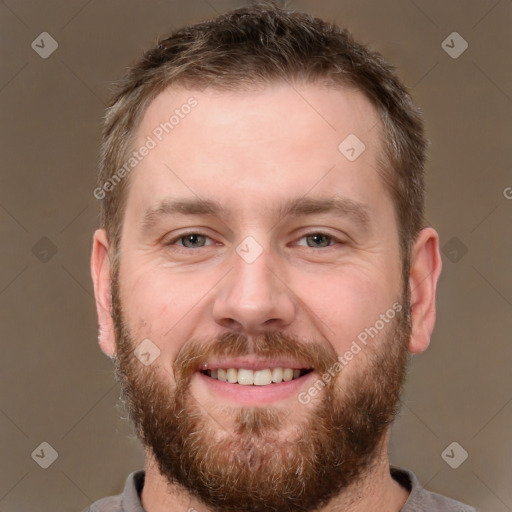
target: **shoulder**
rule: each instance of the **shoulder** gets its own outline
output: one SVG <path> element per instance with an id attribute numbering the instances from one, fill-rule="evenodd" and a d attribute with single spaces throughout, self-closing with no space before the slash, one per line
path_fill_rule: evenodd
<path id="1" fill-rule="evenodd" d="M 140 499 L 140 494 L 144 484 L 145 474 L 145 470 L 140 470 L 132 473 L 127 477 L 124 488 L 121 494 L 116 495 L 103 498 L 93 503 L 86 509 L 82 512 L 144 512 Z"/>
<path id="2" fill-rule="evenodd" d="M 475 508 L 445 496 L 424 489 L 413 472 L 402 468 L 391 466 L 390 471 L 393 478 L 399 483 L 410 491 L 409 497 L 400 512 L 478 512 Z"/>

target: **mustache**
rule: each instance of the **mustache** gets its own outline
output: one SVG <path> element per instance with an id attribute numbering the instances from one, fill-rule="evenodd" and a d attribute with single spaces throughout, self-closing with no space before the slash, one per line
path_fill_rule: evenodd
<path id="1" fill-rule="evenodd" d="M 275 358 L 289 358 L 303 362 L 316 372 L 322 375 L 338 361 L 337 353 L 328 341 L 320 342 L 277 331 L 269 331 L 253 337 L 240 333 L 223 333 L 210 342 L 191 340 L 180 349 L 173 364 L 173 369 L 176 381 L 182 383 L 187 382 L 200 366 L 216 358 L 253 356 L 270 359 Z"/>

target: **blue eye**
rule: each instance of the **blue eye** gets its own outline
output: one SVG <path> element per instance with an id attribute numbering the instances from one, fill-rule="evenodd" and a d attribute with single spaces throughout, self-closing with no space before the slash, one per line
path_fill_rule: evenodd
<path id="1" fill-rule="evenodd" d="M 170 241 L 167 245 L 174 245 L 178 242 L 182 242 L 176 245 L 183 247 L 193 249 L 196 248 L 200 248 L 211 244 L 207 244 L 206 241 L 209 237 L 200 233 L 191 232 L 183 234 L 176 238 Z"/>
<path id="2" fill-rule="evenodd" d="M 179 248 L 194 249 L 202 248 L 208 246 L 215 245 L 215 242 L 207 235 L 197 232 L 190 232 L 188 233 L 184 233 L 165 244 L 168 246 L 174 246 Z M 311 232 L 300 237 L 298 242 L 294 245 L 303 246 L 309 248 L 317 248 L 319 249 L 328 248 L 339 243 L 343 243 L 342 241 L 337 239 L 330 235 L 320 232 Z M 304 239 L 305 243 L 301 243 Z"/>
<path id="3" fill-rule="evenodd" d="M 325 247 L 330 246 L 332 241 L 333 241 L 333 237 L 323 233 L 319 232 L 317 233 L 313 233 L 305 235 L 300 239 L 305 238 L 307 243 L 308 247 L 318 247 L 322 248 Z M 310 245 L 309 241 L 313 243 L 313 245 Z"/>

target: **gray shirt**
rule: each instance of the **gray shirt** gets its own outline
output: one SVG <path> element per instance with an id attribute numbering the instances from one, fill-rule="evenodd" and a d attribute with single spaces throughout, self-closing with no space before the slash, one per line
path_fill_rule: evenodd
<path id="1" fill-rule="evenodd" d="M 397 467 L 391 466 L 390 471 L 393 478 L 410 492 L 409 498 L 399 512 L 478 512 L 475 508 L 435 493 L 425 490 L 420 484 L 413 472 Z M 119 495 L 103 498 L 93 504 L 83 512 L 145 512 L 140 499 L 141 492 L 144 485 L 145 471 L 141 470 L 129 474 L 123 492 Z"/>

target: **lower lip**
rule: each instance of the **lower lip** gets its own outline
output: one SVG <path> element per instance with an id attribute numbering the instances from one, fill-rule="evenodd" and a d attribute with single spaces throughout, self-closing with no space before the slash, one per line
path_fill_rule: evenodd
<path id="1" fill-rule="evenodd" d="M 243 405 L 264 404 L 273 403 L 293 397 L 298 400 L 298 395 L 302 389 L 309 385 L 314 378 L 315 373 L 311 372 L 296 379 L 287 382 L 275 383 L 263 386 L 234 384 L 212 378 L 198 371 L 195 375 L 198 379 L 201 386 L 205 386 L 210 393 L 228 400 L 231 402 L 236 402 Z"/>

